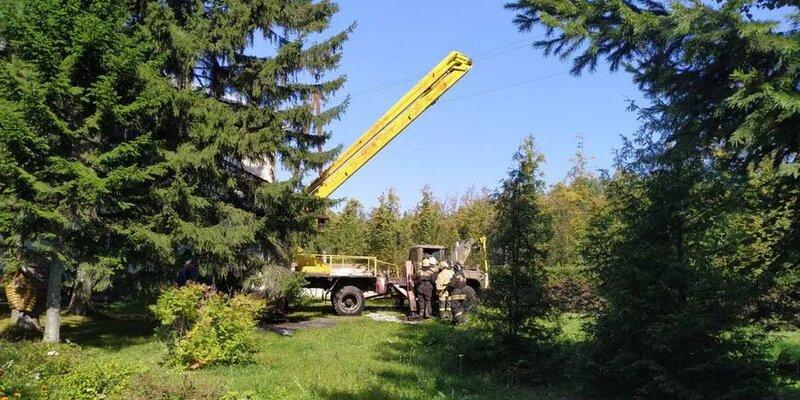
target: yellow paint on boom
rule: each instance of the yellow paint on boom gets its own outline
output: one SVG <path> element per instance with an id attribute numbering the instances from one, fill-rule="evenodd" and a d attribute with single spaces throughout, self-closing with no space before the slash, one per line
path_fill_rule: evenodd
<path id="1" fill-rule="evenodd" d="M 354 143 L 350 146 L 313 182 L 309 186 L 309 191 L 319 197 L 326 198 L 339 187 L 418 117 L 472 68 L 472 60 L 459 52 L 454 51 L 449 54 L 429 72 L 382 116 Z"/>

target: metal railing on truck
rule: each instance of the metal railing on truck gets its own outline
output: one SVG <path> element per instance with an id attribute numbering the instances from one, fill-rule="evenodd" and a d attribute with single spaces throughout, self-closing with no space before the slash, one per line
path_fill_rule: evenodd
<path id="1" fill-rule="evenodd" d="M 400 273 L 400 269 L 397 265 L 383 261 L 371 256 L 361 256 L 330 254 L 303 254 L 302 258 L 314 260 L 313 265 L 300 265 L 301 270 L 307 272 L 312 272 L 315 270 L 318 272 L 329 272 L 338 268 L 352 268 L 363 269 L 375 276 L 384 273 L 390 276 L 398 276 Z"/>

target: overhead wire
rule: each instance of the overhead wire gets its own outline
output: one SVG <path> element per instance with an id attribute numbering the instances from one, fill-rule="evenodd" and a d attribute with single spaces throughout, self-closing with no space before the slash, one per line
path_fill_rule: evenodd
<path id="1" fill-rule="evenodd" d="M 534 43 L 541 38 L 532 39 L 525 39 L 513 42 L 473 55 L 475 61 L 481 61 L 502 55 L 507 54 L 525 47 Z M 424 76 L 427 72 L 421 72 L 368 88 L 355 91 L 350 94 L 351 99 L 354 98 L 388 89 L 412 81 L 417 80 Z"/>
<path id="2" fill-rule="evenodd" d="M 499 46 L 497 47 L 480 53 L 474 54 L 473 57 L 478 58 L 489 54 L 499 50 L 523 43 L 527 43 L 531 41 L 531 39 L 527 38 L 521 40 L 506 44 L 507 45 Z"/>
<path id="3" fill-rule="evenodd" d="M 441 104 L 448 103 L 473 97 L 477 97 L 494 92 L 506 89 L 531 83 L 569 74 L 570 73 L 566 71 L 550 74 L 529 79 L 505 85 L 503 85 L 480 91 L 448 99 L 438 101 L 432 105 L 432 107 Z M 343 118 L 341 121 L 355 120 L 382 115 L 384 113 L 375 113 L 347 118 Z"/>
<path id="4" fill-rule="evenodd" d="M 481 91 L 452 98 L 443 100 L 438 103 L 447 103 L 472 97 L 480 96 L 485 94 L 526 84 L 544 80 L 559 76 L 569 74 L 565 71 L 555 73 L 530 79 L 501 86 Z"/>
<path id="5" fill-rule="evenodd" d="M 559 72 L 525 80 L 480 91 L 452 98 L 439 101 L 435 104 L 447 103 L 473 97 L 477 97 L 494 92 L 556 77 L 568 74 L 568 72 Z M 476 62 L 485 60 L 510 53 L 533 44 L 541 38 L 526 39 L 509 43 L 477 54 L 473 57 Z M 426 73 L 422 73 L 408 76 L 369 88 L 354 92 L 351 96 L 351 98 L 377 92 L 421 78 Z M 347 118 L 344 118 L 340 121 L 354 120 L 383 115 L 383 113 L 374 113 Z"/>

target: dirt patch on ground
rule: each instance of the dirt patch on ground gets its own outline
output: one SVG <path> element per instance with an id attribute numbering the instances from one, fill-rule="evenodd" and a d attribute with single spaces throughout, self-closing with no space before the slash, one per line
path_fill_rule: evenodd
<path id="1" fill-rule="evenodd" d="M 409 324 L 416 324 L 421 322 L 421 320 L 410 320 L 405 317 L 394 314 L 389 313 L 377 312 L 372 313 L 366 314 L 366 318 L 367 317 L 375 321 L 384 322 L 391 322 Z"/>
<path id="2" fill-rule="evenodd" d="M 285 322 L 262 325 L 260 328 L 266 330 L 285 336 L 291 336 L 295 330 L 299 330 L 313 328 L 322 328 L 334 326 L 341 321 L 335 317 L 320 317 L 303 321 L 295 322 Z M 409 320 L 405 317 L 395 313 L 377 312 L 372 312 L 364 315 L 364 317 L 380 322 L 388 322 L 408 324 L 416 324 L 422 322 L 421 320 Z"/>
<path id="3" fill-rule="evenodd" d="M 294 331 L 302 329 L 330 327 L 336 325 L 338 322 L 334 317 L 322 317 L 298 322 L 285 322 L 265 325 L 261 328 L 286 336 L 291 336 Z"/>

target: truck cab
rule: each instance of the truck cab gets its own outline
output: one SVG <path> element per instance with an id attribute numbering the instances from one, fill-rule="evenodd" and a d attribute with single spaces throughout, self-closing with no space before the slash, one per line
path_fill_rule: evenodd
<path id="1" fill-rule="evenodd" d="M 487 288 L 489 283 L 487 271 L 479 266 L 467 264 L 467 260 L 475 243 L 473 239 L 466 241 L 458 242 L 453 249 L 449 249 L 445 246 L 426 244 L 419 244 L 411 246 L 409 253 L 408 260 L 412 262 L 415 274 L 419 270 L 423 259 L 433 257 L 438 261 L 446 261 L 452 266 L 457 262 L 461 264 L 464 269 L 464 274 L 467 279 L 468 286 L 472 287 L 477 294 L 482 290 Z M 481 238 L 481 243 L 484 243 L 485 239 Z"/>

